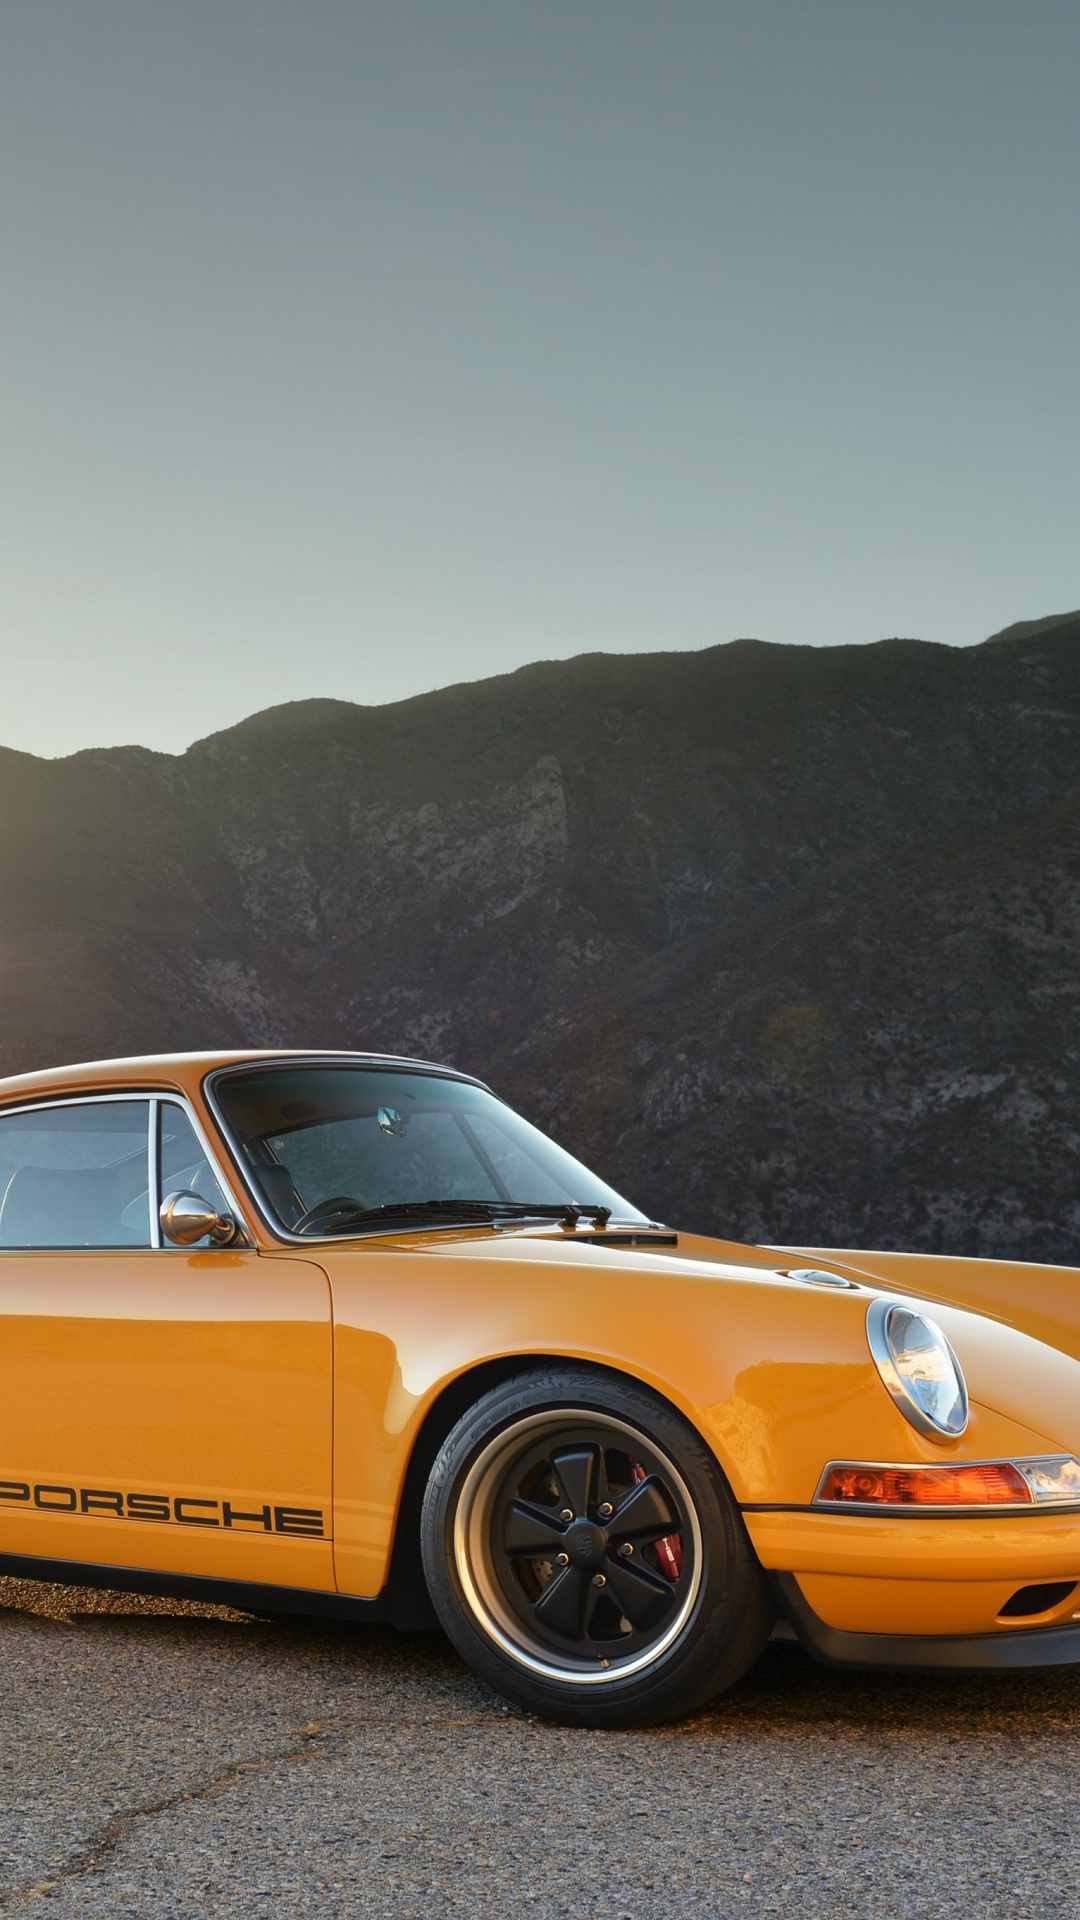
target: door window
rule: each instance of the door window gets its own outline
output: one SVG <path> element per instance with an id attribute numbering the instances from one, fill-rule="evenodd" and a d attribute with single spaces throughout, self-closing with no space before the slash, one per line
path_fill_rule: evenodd
<path id="1" fill-rule="evenodd" d="M 75 1248 L 149 1247 L 152 1243 L 148 1183 L 149 1159 L 149 1101 L 143 1100 L 74 1103 L 0 1116 L 0 1246 Z"/>

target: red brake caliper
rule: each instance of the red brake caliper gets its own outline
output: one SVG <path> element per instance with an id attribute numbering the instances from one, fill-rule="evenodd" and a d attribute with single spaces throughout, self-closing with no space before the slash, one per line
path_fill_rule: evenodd
<path id="1" fill-rule="evenodd" d="M 681 1575 L 683 1560 L 683 1542 L 680 1534 L 672 1534 L 654 1542 L 661 1568 L 672 1582 L 676 1582 Z M 636 1485 L 648 1478 L 645 1468 L 636 1461 L 631 1460 L 632 1477 Z"/>

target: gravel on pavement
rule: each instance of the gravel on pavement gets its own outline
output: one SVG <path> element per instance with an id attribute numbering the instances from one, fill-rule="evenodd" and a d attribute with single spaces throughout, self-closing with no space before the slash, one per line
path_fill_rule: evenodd
<path id="1" fill-rule="evenodd" d="M 0 1914 L 56 1920 L 324 1920 L 442 1920 L 442 1916 L 529 1916 L 539 1920 L 682 1920 L 683 1915 L 878 1920 L 1080 1920 L 1080 1669 L 1022 1676 L 862 1675 L 819 1669 L 793 1644 L 775 1643 L 738 1688 L 692 1720 L 634 1733 L 597 1733 L 553 1727 L 504 1706 L 472 1677 L 442 1638 L 258 1619 L 220 1609 L 0 1580 Z"/>

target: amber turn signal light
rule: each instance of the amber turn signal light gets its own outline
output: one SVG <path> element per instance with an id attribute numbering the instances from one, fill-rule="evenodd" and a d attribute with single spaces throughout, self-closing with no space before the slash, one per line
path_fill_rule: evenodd
<path id="1" fill-rule="evenodd" d="M 1032 1492 L 1023 1474 L 1010 1462 L 1000 1461 L 988 1463 L 906 1467 L 834 1464 L 827 1469 L 817 1494 L 818 1503 L 900 1506 L 965 1506 L 1032 1504 Z"/>

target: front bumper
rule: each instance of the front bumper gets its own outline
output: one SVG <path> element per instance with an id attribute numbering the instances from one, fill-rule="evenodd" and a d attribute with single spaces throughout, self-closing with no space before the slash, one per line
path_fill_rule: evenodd
<path id="1" fill-rule="evenodd" d="M 870 1516 L 792 1510 L 744 1512 L 750 1537 L 763 1568 L 784 1580 L 784 1613 L 812 1651 L 854 1664 L 977 1665 L 1056 1664 L 1080 1659 L 1080 1513 L 1023 1511 L 992 1516 L 927 1516 L 914 1512 Z M 1044 1613 L 1001 1618 L 1001 1611 L 1022 1588 L 1057 1585 L 1064 1596 Z M 941 1657 L 946 1641 L 955 1650 L 972 1639 L 1002 1644 L 1000 1659 L 985 1645 L 981 1657 Z M 1048 1633 L 1054 1633 L 1057 1652 L 1047 1643 L 1044 1656 L 1005 1653 L 1004 1643 L 1031 1640 L 1042 1646 Z M 896 1651 L 900 1642 L 938 1641 L 939 1654 L 920 1659 Z M 831 1635 L 853 1640 L 854 1649 L 841 1656 Z M 885 1650 L 872 1651 L 869 1643 L 881 1641 Z"/>
<path id="2" fill-rule="evenodd" d="M 834 1667 L 915 1670 L 945 1669 L 975 1671 L 1033 1669 L 1080 1664 L 1080 1625 L 1023 1628 L 962 1635 L 904 1634 L 849 1631 L 830 1626 L 809 1606 L 795 1577 L 775 1572 L 769 1576 L 777 1601 L 803 1647 L 820 1663 Z"/>

